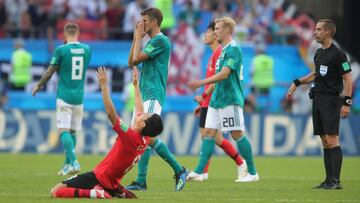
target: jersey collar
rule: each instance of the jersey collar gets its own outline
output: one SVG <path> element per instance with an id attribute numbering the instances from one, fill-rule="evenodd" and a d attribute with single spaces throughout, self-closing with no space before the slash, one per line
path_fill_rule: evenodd
<path id="1" fill-rule="evenodd" d="M 80 42 L 68 42 L 65 44 L 80 44 Z"/>
<path id="2" fill-rule="evenodd" d="M 235 44 L 236 43 L 235 40 L 232 40 L 222 48 L 222 50 L 226 49 L 230 44 Z"/>

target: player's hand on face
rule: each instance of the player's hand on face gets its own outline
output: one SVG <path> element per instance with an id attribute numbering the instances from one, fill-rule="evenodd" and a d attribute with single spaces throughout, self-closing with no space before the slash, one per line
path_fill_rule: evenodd
<path id="1" fill-rule="evenodd" d="M 350 111 L 350 107 L 345 105 L 343 105 L 341 109 L 340 117 L 341 116 L 343 118 L 345 118 L 349 115 Z"/>
<path id="2" fill-rule="evenodd" d="M 291 97 L 293 93 L 296 89 L 296 86 L 293 82 L 290 87 L 286 96 L 286 99 L 287 101 L 291 100 Z"/>
<path id="3" fill-rule="evenodd" d="M 138 80 L 139 77 L 138 76 L 138 70 L 136 66 L 133 66 L 133 84 L 136 88 L 138 85 L 139 78 Z"/>
<path id="4" fill-rule="evenodd" d="M 194 81 L 189 81 L 187 84 L 187 85 L 191 90 L 195 90 L 201 86 L 201 82 L 198 80 L 192 80 Z"/>
<path id="5" fill-rule="evenodd" d="M 143 20 L 141 18 L 141 20 L 137 22 L 134 34 L 135 39 L 136 38 L 142 38 L 146 35 L 145 28 L 145 24 Z"/>
<path id="6" fill-rule="evenodd" d="M 107 84 L 107 80 L 106 71 L 105 67 L 101 67 L 101 65 L 97 70 L 96 74 L 99 82 L 100 84 L 100 86 L 106 85 Z"/>
<path id="7" fill-rule="evenodd" d="M 197 106 L 194 110 L 193 115 L 197 117 L 199 117 L 200 116 L 201 106 Z"/>
<path id="8" fill-rule="evenodd" d="M 198 103 L 200 103 L 205 99 L 200 95 L 196 95 L 198 96 L 195 96 L 194 100 Z"/>

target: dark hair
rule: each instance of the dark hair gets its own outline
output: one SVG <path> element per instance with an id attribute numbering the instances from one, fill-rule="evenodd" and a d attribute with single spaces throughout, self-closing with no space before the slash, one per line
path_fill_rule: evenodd
<path id="1" fill-rule="evenodd" d="M 150 17 L 148 18 L 155 19 L 157 22 L 157 24 L 160 28 L 163 18 L 162 12 L 157 8 L 156 8 L 151 7 L 146 9 L 142 11 L 141 10 L 141 14 L 142 16 L 146 15 Z"/>
<path id="2" fill-rule="evenodd" d="M 141 130 L 141 134 L 145 136 L 155 137 L 159 135 L 163 130 L 163 124 L 162 120 L 160 116 L 156 114 L 152 114 L 149 118 L 144 121 L 145 123 L 145 127 Z"/>
<path id="3" fill-rule="evenodd" d="M 215 21 L 211 21 L 207 27 L 207 29 L 211 29 L 213 32 L 215 29 Z"/>
<path id="4" fill-rule="evenodd" d="M 75 23 L 67 23 L 64 27 L 64 32 L 71 36 L 76 36 L 74 35 L 78 34 L 79 30 L 79 26 Z"/>
<path id="5" fill-rule="evenodd" d="M 330 19 L 321 19 L 316 22 L 318 23 L 324 23 L 324 29 L 331 32 L 330 33 L 331 37 L 333 37 L 336 32 L 336 26 L 334 22 Z"/>

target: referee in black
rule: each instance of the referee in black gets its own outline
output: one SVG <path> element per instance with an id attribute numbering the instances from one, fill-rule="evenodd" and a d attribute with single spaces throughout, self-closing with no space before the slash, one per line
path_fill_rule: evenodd
<path id="1" fill-rule="evenodd" d="M 286 98 L 289 99 L 298 86 L 302 84 L 307 84 L 314 81 L 314 86 L 310 92 L 310 97 L 313 98 L 313 109 L 312 111 L 314 135 L 319 135 L 322 142 L 324 154 L 324 162 L 326 177 L 324 181 L 319 185 L 312 188 L 317 189 L 342 189 L 340 182 L 340 175 L 342 164 L 342 152 L 339 140 L 339 129 L 340 117 L 344 118 L 349 115 L 352 99 L 351 97 L 352 89 L 351 68 L 343 51 L 334 45 L 333 41 L 333 37 L 336 31 L 336 26 L 332 20 L 326 19 L 322 19 L 317 22 L 314 36 L 315 40 L 323 46 L 316 51 L 314 56 L 315 70 L 309 74 L 299 79 L 294 80 L 289 89 Z M 343 96 L 340 97 L 341 92 Z"/>

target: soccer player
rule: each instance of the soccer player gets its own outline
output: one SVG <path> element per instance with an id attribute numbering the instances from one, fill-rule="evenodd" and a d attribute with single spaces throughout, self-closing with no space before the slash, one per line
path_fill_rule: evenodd
<path id="1" fill-rule="evenodd" d="M 135 118 L 131 128 L 119 118 L 117 114 L 114 106 L 111 100 L 107 84 L 106 70 L 101 66 L 96 73 L 100 84 L 103 102 L 105 106 L 106 112 L 115 132 L 117 133 L 117 138 L 112 148 L 104 159 L 95 167 L 93 171 L 74 176 L 56 185 L 51 191 L 51 196 L 61 198 L 104 198 L 108 199 L 113 197 L 120 198 L 137 198 L 136 195 L 122 187 L 120 183 L 124 175 L 137 163 L 144 152 L 148 144 L 151 137 L 155 137 L 161 133 L 163 129 L 162 121 L 159 115 L 153 114 L 143 113 L 143 105 L 138 84 L 138 74 L 135 66 L 133 70 L 133 83 L 135 91 Z"/>
<path id="2" fill-rule="evenodd" d="M 85 77 L 91 56 L 91 52 L 89 46 L 78 41 L 78 37 L 80 33 L 78 25 L 74 23 L 67 23 L 64 27 L 64 35 L 66 44 L 60 46 L 56 48 L 48 68 L 32 91 L 32 95 L 34 96 L 52 76 L 54 72 L 57 72 L 59 77 L 57 92 L 56 108 L 57 128 L 58 128 L 61 142 L 65 150 L 66 159 L 62 169 L 57 173 L 60 175 L 74 174 L 80 171 L 80 165 L 76 157 L 75 151 L 76 143 L 76 132 L 81 130 L 82 126 L 84 87 Z"/>
<path id="3" fill-rule="evenodd" d="M 207 78 L 215 74 L 215 65 L 217 61 L 222 49 L 218 41 L 214 38 L 215 22 L 211 21 L 205 34 L 204 40 L 205 44 L 209 45 L 213 52 L 211 57 L 208 62 L 206 74 Z M 205 128 L 205 124 L 206 116 L 212 92 L 214 88 L 214 84 L 209 85 L 205 85 L 204 91 L 202 95 L 195 96 L 195 100 L 200 104 L 194 111 L 194 115 L 200 116 L 200 120 L 199 125 L 202 138 L 208 133 L 209 129 Z M 246 162 L 243 162 L 241 157 L 229 141 L 223 137 L 222 132 L 218 131 L 215 138 L 215 143 L 225 151 L 235 162 L 238 168 L 238 178 L 245 176 L 247 173 L 247 169 Z M 210 159 L 204 167 L 200 161 L 195 170 L 189 173 L 187 177 L 188 180 L 199 181 L 208 180 L 208 173 L 207 173 L 210 162 Z"/>
<path id="4" fill-rule="evenodd" d="M 242 60 L 242 53 L 241 49 L 232 38 L 235 22 L 230 18 L 224 17 L 216 20 L 215 30 L 214 32 L 216 39 L 222 44 L 222 51 L 219 58 L 216 63 L 216 74 L 206 79 L 190 81 L 187 85 L 194 90 L 205 84 L 215 83 L 214 91 L 212 95 L 205 122 L 205 128 L 209 129 L 202 143 L 202 151 L 200 161 L 200 165 L 205 166 L 214 151 L 215 139 L 218 129 L 225 131 L 230 131 L 232 137 L 236 140 L 237 146 L 239 151 L 246 161 L 248 168 L 248 174 L 235 180 L 237 182 L 249 182 L 258 181 L 259 177 L 254 164 L 252 150 L 250 143 L 244 133 L 245 129 L 243 113 L 244 100 L 243 91 L 243 77 L 242 73 L 243 69 Z"/>
<path id="5" fill-rule="evenodd" d="M 129 55 L 128 62 L 130 67 L 142 63 L 142 67 L 140 81 L 140 89 L 144 103 L 144 112 L 160 114 L 166 97 L 166 86 L 171 47 L 169 39 L 164 34 L 160 32 L 160 27 L 163 17 L 163 16 L 160 10 L 156 8 L 147 8 L 141 12 L 142 19 L 138 23 L 135 30 L 131 50 Z M 159 138 L 151 138 L 149 146 L 144 153 L 139 162 L 137 179 L 128 186 L 126 188 L 130 190 L 146 190 L 147 186 L 146 181 L 147 169 L 151 153 L 151 148 L 155 150 L 173 169 L 175 173 L 175 191 L 180 191 L 184 186 L 186 182 L 187 170 L 179 164 L 167 147 Z M 140 48 L 141 42 L 146 33 L 151 39 L 146 45 L 142 52 Z"/>
<path id="6" fill-rule="evenodd" d="M 331 19 L 320 19 L 316 25 L 314 36 L 316 42 L 320 43 L 322 47 L 317 49 L 314 56 L 315 70 L 300 79 L 295 79 L 289 88 L 286 99 L 289 100 L 296 89 L 300 85 L 309 83 L 313 81 L 315 85 L 312 91 L 313 95 L 310 97 L 313 99 L 312 106 L 313 127 L 314 135 L 319 135 L 323 146 L 323 155 L 325 172 L 326 176 L 324 181 L 318 185 L 314 186 L 313 189 L 342 189 L 340 178 L 343 158 L 339 135 L 340 118 L 346 118 L 350 113 L 350 108 L 352 104 L 352 81 L 351 72 L 352 70 L 344 52 L 333 43 L 333 37 L 336 31 L 336 25 Z M 343 99 L 339 96 L 342 92 L 344 93 Z"/>

